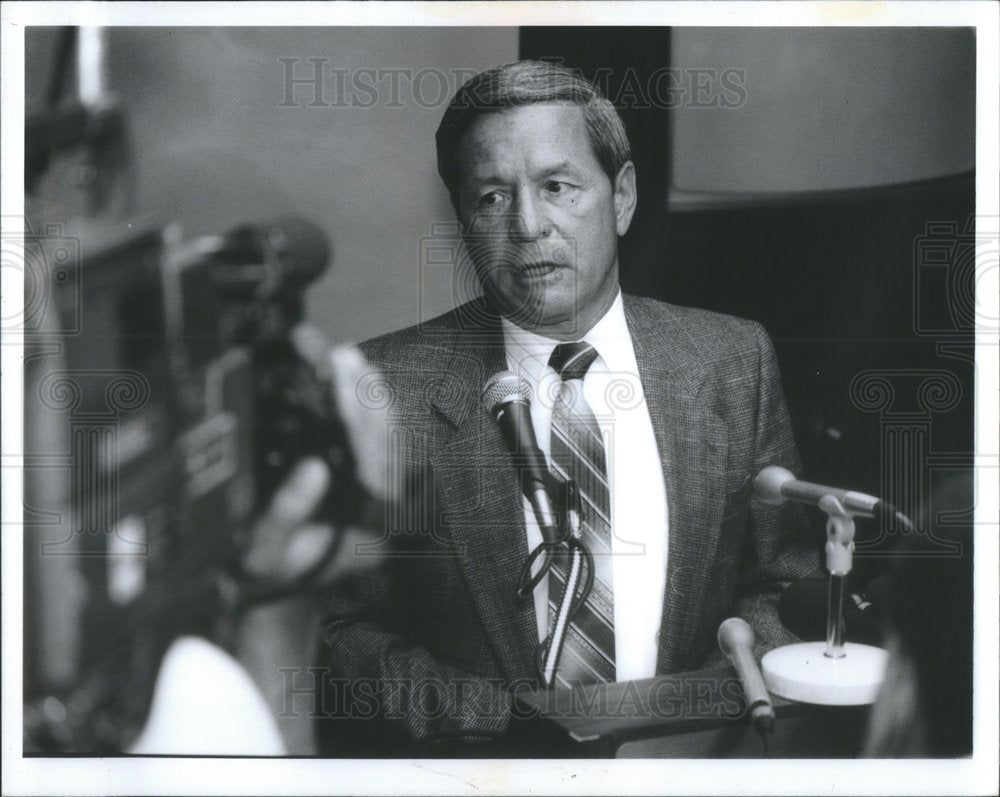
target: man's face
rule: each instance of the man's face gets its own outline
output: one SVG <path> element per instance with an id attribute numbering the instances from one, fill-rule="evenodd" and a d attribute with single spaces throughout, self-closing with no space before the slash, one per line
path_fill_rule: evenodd
<path id="1" fill-rule="evenodd" d="M 635 205 L 634 167 L 628 162 L 612 182 L 599 164 L 591 145 L 581 107 L 567 104 L 534 104 L 480 116 L 461 139 L 459 158 L 461 178 L 457 195 L 457 208 L 465 240 L 486 295 L 502 314 L 521 327 L 561 340 L 571 340 L 585 334 L 611 305 L 618 291 L 617 237 L 627 231 Z"/>

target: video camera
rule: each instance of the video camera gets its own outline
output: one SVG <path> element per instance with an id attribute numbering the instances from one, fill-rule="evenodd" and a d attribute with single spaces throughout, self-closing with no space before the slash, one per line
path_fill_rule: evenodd
<path id="1" fill-rule="evenodd" d="M 256 512 L 265 506 L 297 460 L 319 455 L 331 469 L 331 490 L 317 514 L 333 525 L 362 521 L 373 502 L 357 477 L 353 454 L 328 386 L 297 352 L 289 334 L 302 321 L 305 289 L 326 267 L 331 252 L 324 233 L 308 221 L 285 219 L 185 242 L 175 227 L 149 228 L 102 241 L 78 241 L 55 230 L 25 242 L 36 268 L 33 303 L 42 310 L 26 325 L 25 574 L 25 752 L 124 752 L 144 722 L 157 669 L 168 644 L 181 634 L 201 635 L 226 645 L 225 620 L 237 606 L 309 587 L 310 580 L 335 553 L 333 546 L 317 565 L 288 584 L 251 581 L 239 568 Z M 55 247 L 82 256 L 49 261 Z"/>

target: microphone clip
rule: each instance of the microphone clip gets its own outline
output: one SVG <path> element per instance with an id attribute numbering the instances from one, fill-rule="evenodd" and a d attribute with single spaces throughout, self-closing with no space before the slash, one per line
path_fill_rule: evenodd
<path id="1" fill-rule="evenodd" d="M 543 538 L 541 543 L 531 552 L 521 570 L 517 594 L 522 599 L 528 597 L 550 570 L 554 556 L 561 545 L 570 543 L 573 538 L 579 538 L 580 532 L 582 504 L 579 490 L 573 480 L 567 480 L 556 474 L 549 472 L 547 476 L 549 493 L 556 496 L 557 525 L 549 527 L 540 526 Z M 542 564 L 533 576 L 531 572 L 539 558 L 544 556 Z"/>
<path id="2" fill-rule="evenodd" d="M 828 516 L 826 527 L 827 541 L 825 548 L 827 559 L 826 563 L 828 571 L 833 575 L 846 576 L 852 569 L 853 554 L 855 546 L 854 541 L 856 528 L 853 517 L 835 496 L 827 495 L 820 500 L 818 505 Z"/>

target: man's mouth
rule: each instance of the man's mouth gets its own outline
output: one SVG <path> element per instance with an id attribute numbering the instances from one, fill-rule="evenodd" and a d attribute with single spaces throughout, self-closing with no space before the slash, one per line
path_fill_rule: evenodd
<path id="1" fill-rule="evenodd" d="M 527 277 L 544 277 L 556 271 L 561 266 L 553 261 L 546 260 L 531 263 L 524 265 L 521 269 L 521 273 Z"/>

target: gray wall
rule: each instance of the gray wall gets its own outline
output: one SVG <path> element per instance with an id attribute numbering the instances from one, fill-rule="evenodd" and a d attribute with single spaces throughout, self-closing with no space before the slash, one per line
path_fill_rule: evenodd
<path id="1" fill-rule="evenodd" d="M 516 28 L 384 28 L 270 29 L 112 28 L 108 45 L 109 82 L 129 113 L 138 161 L 138 210 L 161 220 L 180 222 L 188 235 L 218 233 L 244 221 L 297 212 L 325 227 L 336 250 L 331 270 L 309 293 L 309 315 L 334 340 L 358 340 L 431 317 L 452 307 L 452 280 L 437 278 L 420 283 L 420 242 L 435 222 L 451 222 L 453 215 L 436 173 L 433 135 L 447 100 L 472 72 L 516 59 Z M 287 69 L 297 77 L 313 75 L 313 64 L 305 59 L 321 59 L 322 89 L 299 84 L 288 97 Z M 359 72 L 388 68 L 411 71 L 393 76 Z M 278 59 L 299 59 L 287 65 Z"/>

